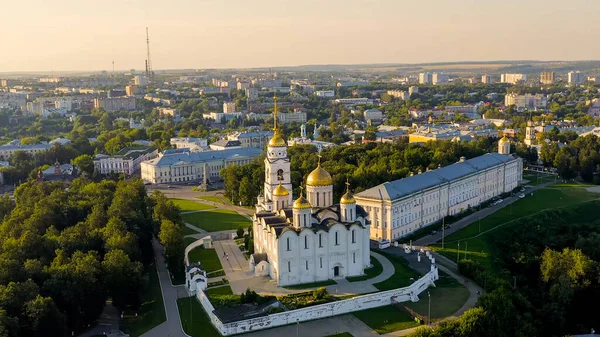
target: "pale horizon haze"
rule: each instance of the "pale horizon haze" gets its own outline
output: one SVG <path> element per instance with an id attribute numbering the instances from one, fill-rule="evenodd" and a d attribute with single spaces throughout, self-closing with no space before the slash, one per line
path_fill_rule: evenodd
<path id="1" fill-rule="evenodd" d="M 76 0 L 9 0 L 1 5 L 3 14 L 0 24 L 4 33 L 0 42 L 0 72 L 37 71 L 86 71 L 111 70 L 113 60 L 117 70 L 143 70 L 146 56 L 145 27 L 149 27 L 153 69 L 271 67 L 322 64 L 410 63 L 466 61 L 517 60 L 599 60 L 597 16 L 600 11 L 599 0 L 521 0 L 427 0 L 417 1 L 395 0 L 304 0 L 298 1 L 234 0 L 224 1 L 202 0 L 108 0 L 96 2 Z"/>

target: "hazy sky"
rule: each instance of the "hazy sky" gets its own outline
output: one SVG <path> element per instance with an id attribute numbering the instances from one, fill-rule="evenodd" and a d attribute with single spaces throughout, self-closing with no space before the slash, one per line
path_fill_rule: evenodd
<path id="1" fill-rule="evenodd" d="M 200 68 L 229 68 L 321 64 L 382 63 L 412 63 L 475 60 L 512 60 L 516 59 L 567 60 L 600 59 L 599 26 L 600 0 L 288 0 L 19 0 L 5 0 L 1 5 L 0 72 L 55 70 L 110 70 L 114 60 L 116 69 L 143 69 L 146 52 L 145 27 L 150 29 L 153 69 Z"/>

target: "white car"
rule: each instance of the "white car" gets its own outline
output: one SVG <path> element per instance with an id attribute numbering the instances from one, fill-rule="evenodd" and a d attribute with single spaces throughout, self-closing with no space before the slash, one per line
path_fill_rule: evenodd
<path id="1" fill-rule="evenodd" d="M 522 198 L 526 197 L 525 196 L 524 194 L 521 194 L 517 197 Z"/>

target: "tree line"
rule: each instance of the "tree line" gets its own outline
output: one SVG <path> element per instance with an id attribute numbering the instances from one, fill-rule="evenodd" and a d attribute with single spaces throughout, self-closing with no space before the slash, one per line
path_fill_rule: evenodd
<path id="1" fill-rule="evenodd" d="M 565 179 L 572 179 L 579 176 L 586 182 L 600 184 L 600 177 L 598 174 L 600 171 L 600 141 L 598 137 L 594 135 L 588 135 L 584 137 L 573 137 L 565 139 L 566 143 L 559 144 L 556 142 L 549 143 L 543 142 L 539 156 L 544 165 L 557 168 L 559 175 Z M 553 137 L 554 133 L 549 133 L 551 139 L 559 140 Z M 570 136 L 567 132 L 566 136 Z M 559 135 L 554 136 L 559 138 Z"/>
<path id="2" fill-rule="evenodd" d="M 160 221 L 178 221 L 178 210 L 154 198 L 148 198 L 143 183 L 139 180 L 93 182 L 85 178 L 78 178 L 67 188 L 60 182 L 42 182 L 30 181 L 20 185 L 15 191 L 13 201 L 6 195 L 0 198 L 0 313 L 0 337 L 31 336 L 61 336 L 82 331 L 94 323 L 101 313 L 108 297 L 119 310 L 140 308 L 140 295 L 146 288 L 148 277 L 144 271 L 153 260 L 151 241 L 154 232 L 159 232 Z"/>
<path id="3" fill-rule="evenodd" d="M 494 267 L 486 267 L 475 261 L 466 259 L 459 262 L 459 272 L 486 288 L 486 293 L 479 297 L 476 307 L 467 311 L 458 320 L 442 322 L 433 330 L 422 328 L 409 336 L 414 337 L 466 337 L 489 336 L 493 337 L 530 336 L 562 336 L 578 333 L 588 333 L 600 323 L 595 310 L 589 308 L 600 299 L 600 225 L 595 212 L 600 205 L 599 201 L 593 201 L 572 208 L 546 211 L 517 221 L 494 233 L 494 240 L 487 240 Z"/>
<path id="4" fill-rule="evenodd" d="M 359 192 L 385 182 L 399 179 L 422 172 L 455 163 L 463 156 L 467 158 L 475 157 L 495 150 L 495 140 L 490 138 L 479 138 L 469 142 L 433 141 L 422 144 L 409 144 L 407 139 L 403 139 L 388 143 L 376 143 L 356 144 L 325 149 L 320 153 L 322 167 L 332 175 L 334 187 L 334 197 L 338 198 L 345 193 L 345 183 L 348 178 L 353 192 Z M 222 169 L 221 174 L 224 180 L 225 194 L 232 202 L 250 205 L 256 202 L 256 197 L 261 193 L 264 182 L 264 154 L 251 163 L 239 166 L 229 166 Z M 296 145 L 288 148 L 288 156 L 291 161 L 291 180 L 294 187 L 294 196 L 299 195 L 300 186 L 304 184 L 309 173 L 316 168 L 318 160 L 318 153 L 317 148 L 311 145 Z"/>

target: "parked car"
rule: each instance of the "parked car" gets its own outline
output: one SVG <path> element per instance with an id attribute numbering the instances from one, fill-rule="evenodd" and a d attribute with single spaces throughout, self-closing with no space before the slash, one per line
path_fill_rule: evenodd
<path id="1" fill-rule="evenodd" d="M 438 231 L 434 230 L 430 233 L 430 235 L 434 235 L 438 233 L 436 232 Z"/>
<path id="2" fill-rule="evenodd" d="M 526 196 L 524 194 L 520 194 L 519 197 L 519 198 L 523 198 Z"/>

